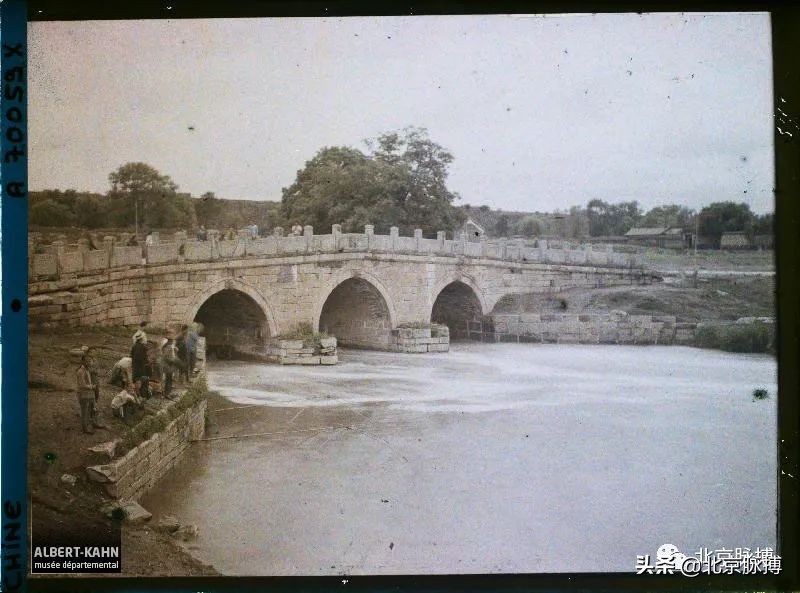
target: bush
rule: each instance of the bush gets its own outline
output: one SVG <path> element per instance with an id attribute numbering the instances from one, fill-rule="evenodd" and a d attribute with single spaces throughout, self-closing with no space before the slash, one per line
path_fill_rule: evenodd
<path id="1" fill-rule="evenodd" d="M 147 416 L 134 426 L 123 436 L 118 445 L 119 454 L 124 454 L 156 434 L 165 430 L 168 425 L 183 412 L 192 407 L 207 396 L 209 392 L 204 376 L 200 376 L 186 389 L 179 399 L 166 409 L 166 412 Z"/>
<path id="2" fill-rule="evenodd" d="M 759 400 L 766 399 L 770 396 L 769 395 L 767 390 L 762 388 L 758 388 L 753 391 L 753 396 L 754 400 Z"/>
<path id="3" fill-rule="evenodd" d="M 30 209 L 30 224 L 35 225 L 48 227 L 59 226 L 69 226 L 75 222 L 75 217 L 71 210 L 66 205 L 59 203 L 52 199 L 45 199 L 32 205 Z"/>
<path id="4" fill-rule="evenodd" d="M 695 336 L 695 345 L 704 348 L 710 348 L 739 353 L 775 353 L 775 331 L 773 325 L 757 321 L 745 324 L 713 325 L 702 325 L 697 328 Z"/>

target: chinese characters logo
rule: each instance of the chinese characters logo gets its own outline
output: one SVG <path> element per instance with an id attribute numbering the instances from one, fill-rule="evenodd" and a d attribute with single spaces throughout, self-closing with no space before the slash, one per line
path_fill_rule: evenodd
<path id="1" fill-rule="evenodd" d="M 695 555 L 684 555 L 674 544 L 664 544 L 658 548 L 655 559 L 651 560 L 651 555 L 637 555 L 636 574 L 681 574 L 688 577 L 694 577 L 701 573 L 710 574 L 778 574 L 781 569 L 781 558 L 769 547 L 752 549 L 743 547 L 739 548 L 712 550 L 701 547 Z"/>

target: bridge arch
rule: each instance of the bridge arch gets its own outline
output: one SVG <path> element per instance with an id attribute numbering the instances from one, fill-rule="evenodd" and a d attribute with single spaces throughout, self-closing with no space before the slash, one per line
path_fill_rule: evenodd
<path id="1" fill-rule="evenodd" d="M 388 348 L 392 329 L 396 326 L 396 314 L 393 302 L 388 290 L 379 279 L 370 274 L 353 271 L 347 271 L 334 277 L 323 292 L 314 312 L 314 331 L 324 331 L 335 336 L 341 345 L 365 348 L 382 349 Z"/>
<path id="2" fill-rule="evenodd" d="M 475 320 L 488 313 L 489 309 L 485 297 L 480 289 L 472 279 L 464 275 L 455 275 L 440 283 L 433 292 L 435 296 L 431 309 L 430 319 L 432 323 L 440 323 L 448 326 L 451 338 L 457 339 L 467 337 L 468 333 L 468 322 Z"/>
<path id="3" fill-rule="evenodd" d="M 196 295 L 188 307 L 184 319 L 186 323 L 194 321 L 201 323 L 204 327 L 207 345 L 210 351 L 217 350 L 230 354 L 232 350 L 243 351 L 259 351 L 265 345 L 267 337 L 277 335 L 277 328 L 271 307 L 261 293 L 252 285 L 237 279 L 227 279 L 211 285 Z"/>

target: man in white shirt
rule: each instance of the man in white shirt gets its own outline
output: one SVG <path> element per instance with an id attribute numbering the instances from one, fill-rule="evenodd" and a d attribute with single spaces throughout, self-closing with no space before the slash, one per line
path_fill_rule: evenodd
<path id="1" fill-rule="evenodd" d="M 125 388 L 116 395 L 114 397 L 111 402 L 112 413 L 119 418 L 124 419 L 131 416 L 134 410 L 139 404 L 135 396 L 131 395 Z"/>

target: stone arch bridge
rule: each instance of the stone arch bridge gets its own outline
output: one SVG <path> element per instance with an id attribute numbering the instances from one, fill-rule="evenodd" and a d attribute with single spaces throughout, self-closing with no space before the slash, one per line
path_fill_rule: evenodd
<path id="1" fill-rule="evenodd" d="M 452 336 L 459 337 L 469 321 L 491 314 L 499 300 L 511 294 L 556 293 L 564 289 L 650 283 L 656 276 L 641 269 L 629 255 L 615 253 L 609 248 L 556 248 L 541 240 L 533 248 L 520 241 L 490 241 L 446 240 L 443 231 L 435 238 L 424 238 L 419 230 L 411 237 L 400 236 L 395 227 L 388 235 L 376 235 L 368 225 L 363 233 L 344 234 L 336 224 L 329 235 L 315 235 L 309 226 L 302 236 L 284 237 L 278 228 L 272 236 L 256 239 L 242 231 L 236 239 L 220 240 L 213 231 L 207 241 L 188 240 L 182 231 L 166 242 L 155 235 L 152 246 L 130 247 L 113 237 L 106 237 L 100 249 L 89 249 L 87 241 L 73 246 L 58 244 L 30 248 L 29 315 L 31 326 L 80 325 L 132 325 L 144 321 L 159 328 L 199 320 L 211 335 L 234 335 L 257 342 L 296 330 L 301 323 L 336 336 L 342 345 L 383 349 L 389 346 L 392 329 L 434 322 L 449 325 Z"/>

